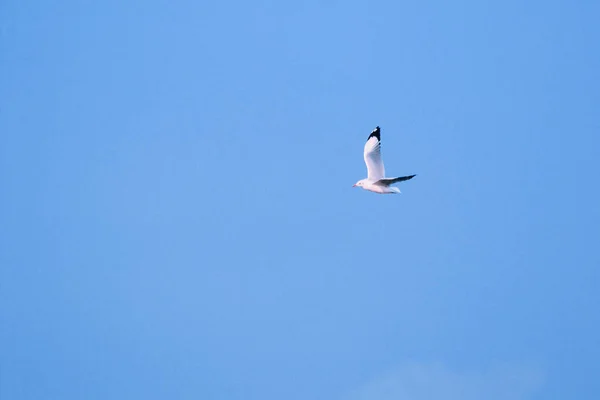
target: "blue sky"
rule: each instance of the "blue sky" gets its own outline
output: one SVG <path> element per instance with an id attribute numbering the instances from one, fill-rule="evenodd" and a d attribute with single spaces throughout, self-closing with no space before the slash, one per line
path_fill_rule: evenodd
<path id="1" fill-rule="evenodd" d="M 370 399 L 598 399 L 600 346 L 599 284 L 600 194 L 598 186 L 600 130 L 600 3 L 589 1 L 320 1 L 288 2 L 104 1 L 23 2 L 4 0 L 0 8 L 0 399 Z M 361 147 L 375 125 L 382 127 L 382 149 L 388 175 L 419 174 L 401 185 L 402 195 L 383 196 L 350 187 L 366 176 Z"/>

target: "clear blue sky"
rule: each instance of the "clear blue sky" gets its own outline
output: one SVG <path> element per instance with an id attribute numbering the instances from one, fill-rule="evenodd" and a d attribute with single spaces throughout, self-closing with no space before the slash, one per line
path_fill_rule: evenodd
<path id="1" fill-rule="evenodd" d="M 1 400 L 158 399 L 297 400 L 434 400 L 600 399 L 600 185 L 600 26 L 598 1 L 303 1 L 37 1 L 3 0 L 0 4 L 0 392 Z M 381 125 L 383 154 L 388 175 L 419 174 L 401 185 L 402 195 L 383 196 L 350 187 L 366 176 L 361 147 L 374 126 Z"/>

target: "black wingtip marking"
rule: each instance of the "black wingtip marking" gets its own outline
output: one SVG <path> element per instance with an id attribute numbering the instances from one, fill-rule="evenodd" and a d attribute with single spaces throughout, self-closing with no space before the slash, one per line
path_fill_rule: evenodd
<path id="1" fill-rule="evenodd" d="M 379 142 L 380 140 L 380 128 L 378 125 L 371 133 L 368 138 L 367 140 L 368 140 L 372 137 L 376 137 Z"/>
<path id="2" fill-rule="evenodd" d="M 393 179 L 393 181 L 398 182 L 406 181 L 411 179 L 417 175 L 415 174 L 407 176 L 401 177 L 400 177 Z"/>

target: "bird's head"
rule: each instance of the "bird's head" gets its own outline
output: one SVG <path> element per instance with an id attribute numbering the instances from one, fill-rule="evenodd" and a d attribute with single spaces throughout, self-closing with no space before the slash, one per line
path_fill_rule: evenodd
<path id="1" fill-rule="evenodd" d="M 365 180 L 366 179 L 361 179 L 363 180 L 360 180 L 353 185 L 353 187 L 360 187 L 364 186 Z"/>

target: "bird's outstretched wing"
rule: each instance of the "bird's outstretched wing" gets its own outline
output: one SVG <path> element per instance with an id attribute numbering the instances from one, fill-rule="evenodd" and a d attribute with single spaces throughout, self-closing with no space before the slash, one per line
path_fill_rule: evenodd
<path id="1" fill-rule="evenodd" d="M 405 181 L 411 179 L 417 175 L 415 173 L 414 175 L 392 178 L 386 178 L 378 180 L 378 181 L 374 183 L 378 185 L 388 186 L 395 183 Z"/>
<path id="2" fill-rule="evenodd" d="M 368 172 L 368 179 L 372 181 L 376 181 L 384 178 L 385 174 L 384 166 L 381 155 L 380 129 L 378 125 L 370 134 L 364 148 L 364 158 Z"/>

